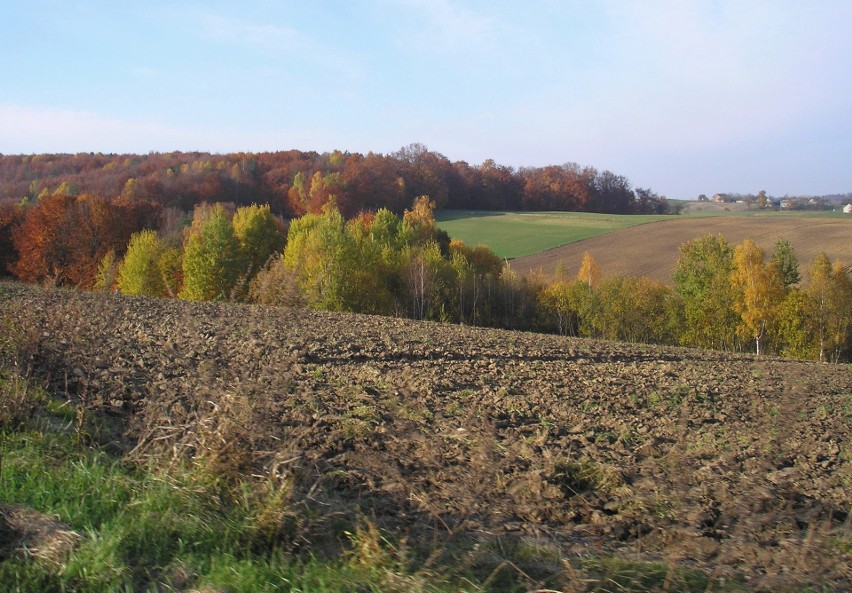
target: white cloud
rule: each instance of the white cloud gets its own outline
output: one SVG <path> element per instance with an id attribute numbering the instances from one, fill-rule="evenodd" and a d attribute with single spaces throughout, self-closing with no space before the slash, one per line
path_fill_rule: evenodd
<path id="1" fill-rule="evenodd" d="M 88 145 L 90 151 L 113 152 L 148 152 L 153 147 L 180 140 L 181 133 L 160 124 L 147 122 L 138 122 L 106 117 L 91 112 L 62 109 L 21 106 L 13 104 L 1 104 L 0 109 L 0 128 L 4 130 L 0 143 L 0 151 L 8 153 L 78 152 Z"/>
<path id="2" fill-rule="evenodd" d="M 292 148 L 307 150 L 331 150 L 337 148 L 352 149 L 351 138 L 344 137 L 339 131 L 319 126 L 268 127 L 261 131 L 241 129 L 225 126 L 216 129 L 206 128 L 175 127 L 159 122 L 129 120 L 105 116 L 92 112 L 8 104 L 0 104 L 0 129 L 4 130 L 0 142 L 0 154 L 68 153 L 91 152 L 144 154 L 152 151 L 195 150 L 208 152 L 267 151 L 284 150 Z"/>

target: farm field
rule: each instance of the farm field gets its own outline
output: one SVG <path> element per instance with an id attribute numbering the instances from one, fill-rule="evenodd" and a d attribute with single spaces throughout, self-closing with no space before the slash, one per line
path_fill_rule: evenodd
<path id="1" fill-rule="evenodd" d="M 777 215 L 680 216 L 649 224 L 635 226 L 597 236 L 515 259 L 511 263 L 513 269 L 521 275 L 540 270 L 549 276 L 562 261 L 569 274 L 576 273 L 585 250 L 589 252 L 599 265 L 604 275 L 643 276 L 670 283 L 679 254 L 679 245 L 707 234 L 722 234 L 732 245 L 749 238 L 770 254 L 777 239 L 787 239 L 795 249 L 802 272 L 819 252 L 823 251 L 833 260 L 838 259 L 848 264 L 852 262 L 852 218 L 801 216 L 784 213 Z"/>
<path id="2" fill-rule="evenodd" d="M 637 216 L 558 212 L 494 212 L 472 211 L 444 211 L 436 213 L 439 228 L 446 231 L 451 237 L 461 239 L 468 246 L 488 245 L 500 258 L 513 258 L 531 255 L 555 247 L 633 226 L 668 219 L 672 216 Z"/>
<path id="3" fill-rule="evenodd" d="M 229 591 L 258 590 L 235 576 L 255 562 L 267 567 L 266 582 L 276 573 L 274 558 L 333 559 L 346 577 L 362 579 L 334 589 L 286 576 L 300 590 L 465 591 L 847 591 L 852 589 L 852 448 L 852 376 L 848 367 L 678 348 L 630 345 L 376 317 L 228 304 L 118 297 L 114 295 L 0 286 L 0 312 L 21 342 L 32 379 L 53 394 L 87 444 L 133 467 L 194 467 L 213 474 L 218 489 L 229 480 L 244 480 L 232 502 L 221 489 L 200 507 L 211 522 L 223 507 L 244 507 L 249 493 L 269 493 L 262 507 L 223 538 L 235 569 L 220 570 L 177 531 L 199 508 L 168 508 L 175 525 L 163 525 L 155 558 L 100 534 L 111 525 L 74 514 L 75 502 L 50 503 L 40 492 L 28 496 L 19 482 L 48 483 L 64 473 L 55 461 L 26 462 L 11 436 L 5 443 L 0 488 L 0 573 L 9 578 L 26 560 L 26 530 L 13 530 L 9 506 L 57 518 L 79 537 L 69 565 L 86 567 L 72 590 L 100 590 L 85 579 L 109 579 L 133 589 Z M 47 563 L 43 577 L 57 591 L 64 577 Z M 100 575 L 86 559 L 109 558 L 108 575 Z M 44 430 L 61 430 L 64 422 L 35 417 Z M 101 496 L 101 489 L 89 488 L 85 497 Z M 457 584 L 434 589 L 437 580 Z"/>

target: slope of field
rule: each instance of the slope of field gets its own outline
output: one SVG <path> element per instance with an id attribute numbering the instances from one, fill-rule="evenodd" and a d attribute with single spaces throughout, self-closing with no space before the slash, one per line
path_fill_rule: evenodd
<path id="1" fill-rule="evenodd" d="M 672 218 L 668 216 L 639 215 L 641 216 L 564 212 L 496 212 L 474 211 L 442 211 L 437 214 L 439 228 L 446 231 L 453 239 L 459 239 L 469 246 L 486 245 L 502 258 L 515 258 L 534 254 L 573 242 L 637 225 Z"/>
<path id="2" fill-rule="evenodd" d="M 663 347 L 636 346 L 382 318 L 247 306 L 136 299 L 81 293 L 0 287 L 0 306 L 29 336 L 30 366 L 62 395 L 84 403 L 101 418 L 101 437 L 111 449 L 139 459 L 202 458 L 206 466 L 287 482 L 289 503 L 317 518 L 368 516 L 387 533 L 406 536 L 407 545 L 500 557 L 521 544 L 562 590 L 584 590 L 583 559 L 606 557 L 664 562 L 672 571 L 698 570 L 717 579 L 742 579 L 749 589 L 812 586 L 822 591 L 852 589 L 852 448 L 852 372 L 846 367 Z"/>
<path id="3" fill-rule="evenodd" d="M 671 283 L 674 267 L 679 256 L 679 245 L 707 234 L 722 235 L 733 245 L 749 237 L 770 254 L 777 239 L 787 239 L 795 249 L 802 272 L 818 253 L 823 251 L 833 260 L 838 259 L 848 264 L 852 262 L 852 217 L 846 219 L 784 215 L 772 216 L 718 216 L 693 218 L 684 216 L 659 222 L 627 228 L 513 260 L 510 264 L 517 273 L 524 274 L 538 270 L 551 275 L 559 263 L 563 261 L 569 273 L 574 273 L 579 267 L 584 252 L 588 251 L 598 263 L 604 275 L 643 276 Z"/>

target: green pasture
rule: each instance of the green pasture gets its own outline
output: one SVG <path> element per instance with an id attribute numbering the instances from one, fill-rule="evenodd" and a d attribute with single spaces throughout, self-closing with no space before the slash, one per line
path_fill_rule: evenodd
<path id="1" fill-rule="evenodd" d="M 502 258 L 515 258 L 535 254 L 553 248 L 633 226 L 675 218 L 718 217 L 741 217 L 745 216 L 764 217 L 793 217 L 852 219 L 851 215 L 829 211 L 798 211 L 784 212 L 768 210 L 725 209 L 709 207 L 703 210 L 693 209 L 679 216 L 667 215 L 621 215 L 569 212 L 506 212 L 446 210 L 435 213 L 439 228 L 447 232 L 451 238 L 461 240 L 470 247 L 486 245 Z"/>
<path id="2" fill-rule="evenodd" d="M 459 239 L 469 246 L 487 245 L 501 258 L 515 258 L 534 254 L 552 248 L 633 226 L 668 219 L 673 216 L 651 215 L 619 215 L 566 212 L 510 212 L 454 211 L 446 210 L 436 214 L 439 228 L 445 231 L 454 239 Z"/>

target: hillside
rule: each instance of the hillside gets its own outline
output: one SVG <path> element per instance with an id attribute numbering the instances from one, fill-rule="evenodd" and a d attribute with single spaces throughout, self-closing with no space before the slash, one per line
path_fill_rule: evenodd
<path id="1" fill-rule="evenodd" d="M 439 228 L 447 232 L 452 238 L 461 240 L 469 246 L 486 245 L 499 257 L 512 259 L 533 255 L 549 249 L 569 243 L 620 230 L 636 225 L 668 219 L 672 215 L 621 215 L 573 212 L 498 212 L 476 211 L 445 211 L 436 213 Z"/>
<path id="2" fill-rule="evenodd" d="M 756 216 L 682 217 L 628 228 L 512 260 L 512 268 L 521 275 L 539 269 L 551 275 L 560 262 L 565 262 L 568 273 L 575 273 L 585 251 L 589 251 L 599 265 L 604 275 L 643 276 L 665 282 L 671 281 L 681 244 L 707 234 L 722 234 L 733 245 L 748 237 L 770 254 L 777 239 L 787 239 L 794 247 L 802 272 L 820 251 L 825 251 L 831 260 L 837 259 L 852 264 L 852 219 L 805 217 L 790 215 L 776 216 Z"/>
<path id="3" fill-rule="evenodd" d="M 849 368 L 664 347 L 635 346 L 383 318 L 235 305 L 206 304 L 0 287 L 0 308 L 26 330 L 34 375 L 48 379 L 55 393 L 84 403 L 99 419 L 98 439 L 110 450 L 132 459 L 204 458 L 209 467 L 290 481 L 290 502 L 315 518 L 368 516 L 392 538 L 405 534 L 409 547 L 489 551 L 492 557 L 517 544 L 536 550 L 535 569 L 566 589 L 572 579 L 591 578 L 585 560 L 613 555 L 628 562 L 665 562 L 676 575 L 692 570 L 754 589 L 762 586 L 825 585 L 828 591 L 852 588 L 850 433 L 852 429 L 852 377 Z"/>

